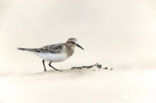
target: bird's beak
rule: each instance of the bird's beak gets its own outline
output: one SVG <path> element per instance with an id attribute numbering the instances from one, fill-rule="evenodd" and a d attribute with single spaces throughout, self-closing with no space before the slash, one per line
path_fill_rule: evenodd
<path id="1" fill-rule="evenodd" d="M 76 44 L 77 46 L 78 47 L 82 49 L 83 51 L 84 49 L 84 48 L 78 44 Z"/>

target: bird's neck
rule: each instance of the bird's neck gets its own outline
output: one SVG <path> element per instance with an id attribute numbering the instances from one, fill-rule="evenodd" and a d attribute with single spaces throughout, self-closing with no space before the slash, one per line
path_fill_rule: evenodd
<path id="1" fill-rule="evenodd" d="M 75 48 L 75 47 L 66 46 L 66 50 L 68 57 L 72 56 L 74 52 Z"/>

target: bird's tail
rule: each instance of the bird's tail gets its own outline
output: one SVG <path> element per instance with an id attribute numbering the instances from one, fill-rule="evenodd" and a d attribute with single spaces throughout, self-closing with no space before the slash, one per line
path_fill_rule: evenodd
<path id="1" fill-rule="evenodd" d="M 35 49 L 29 48 L 22 48 L 18 47 L 17 49 L 19 50 L 28 51 L 33 51 Z"/>

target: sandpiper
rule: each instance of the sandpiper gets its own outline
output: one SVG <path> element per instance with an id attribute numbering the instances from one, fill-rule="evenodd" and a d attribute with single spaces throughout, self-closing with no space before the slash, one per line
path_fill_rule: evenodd
<path id="1" fill-rule="evenodd" d="M 39 48 L 18 48 L 18 50 L 30 51 L 31 52 L 35 54 L 41 58 L 42 60 L 43 65 L 44 69 L 45 72 L 46 70 L 45 61 L 48 61 L 49 62 L 49 66 L 55 70 L 57 71 L 61 71 L 57 69 L 50 64 L 53 62 L 61 62 L 65 60 L 71 56 L 73 55 L 74 51 L 74 50 L 76 46 L 82 49 L 83 50 L 85 49 L 77 43 L 77 39 L 75 38 L 70 38 L 64 43 L 60 43 L 49 45 Z"/>

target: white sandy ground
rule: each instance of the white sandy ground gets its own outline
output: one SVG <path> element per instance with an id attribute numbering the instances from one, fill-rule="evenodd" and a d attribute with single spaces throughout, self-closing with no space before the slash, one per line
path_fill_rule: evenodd
<path id="1" fill-rule="evenodd" d="M 1 75 L 0 80 L 0 103 L 156 103 L 156 70 L 100 70 L 94 69 L 88 70 L 67 70 L 63 72 L 52 71 L 36 73 L 28 74 L 5 75 Z"/>

